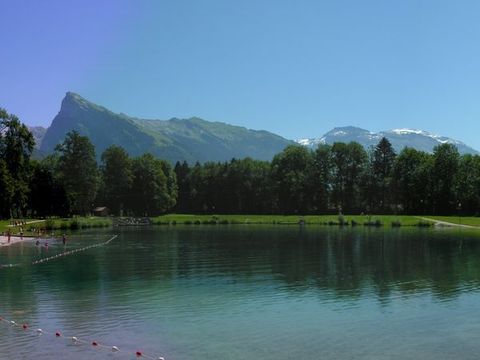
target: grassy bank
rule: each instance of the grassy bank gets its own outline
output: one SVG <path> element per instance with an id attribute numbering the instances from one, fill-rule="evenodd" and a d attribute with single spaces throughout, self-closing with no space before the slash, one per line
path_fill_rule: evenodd
<path id="1" fill-rule="evenodd" d="M 189 225 L 242 224 L 274 224 L 283 225 L 304 223 L 305 224 L 328 225 L 337 226 L 341 225 L 346 226 L 390 226 L 394 227 L 399 226 L 432 226 L 434 223 L 420 220 L 417 216 L 400 215 L 402 216 L 386 215 L 377 215 L 373 216 L 355 215 L 351 216 L 347 215 L 340 217 L 337 215 L 310 215 L 306 216 L 290 215 L 283 216 L 281 215 L 197 215 L 175 214 L 169 214 L 152 218 L 153 223 L 159 225 L 173 225 L 178 224 Z"/>
<path id="2" fill-rule="evenodd" d="M 447 216 L 425 216 L 428 218 L 435 220 L 447 222 L 455 224 L 463 225 L 467 225 L 471 226 L 480 227 L 480 217 L 469 217 Z"/>
<path id="3" fill-rule="evenodd" d="M 8 226 L 11 222 L 8 220 L 0 220 L 0 232 L 5 232 L 9 229 L 13 235 L 18 234 L 21 227 L 25 236 L 31 236 L 36 235 L 39 228 L 48 231 L 67 231 L 93 228 L 108 227 L 112 225 L 112 221 L 110 218 L 98 217 L 76 217 L 74 218 L 51 218 L 44 220 L 26 219 L 27 224 L 25 225 L 13 227 Z"/>
<path id="4" fill-rule="evenodd" d="M 305 216 L 291 215 L 203 215 L 181 214 L 169 214 L 151 218 L 153 225 L 214 225 L 247 224 L 294 225 L 302 224 L 311 225 L 342 226 L 362 226 L 385 227 L 415 226 L 422 227 L 434 226 L 434 222 L 422 220 L 418 216 L 408 215 L 374 215 L 370 216 L 360 215 L 347 215 L 340 217 L 336 215 L 309 215 Z M 73 218 L 53 218 L 36 222 L 22 226 L 24 235 L 36 235 L 35 230 L 40 228 L 49 231 L 60 231 L 65 232 L 84 229 L 107 227 L 112 226 L 112 219 L 103 217 L 77 217 Z M 480 227 L 480 217 L 434 216 L 424 216 L 430 219 L 453 223 Z M 14 235 L 20 232 L 19 227 L 8 227 L 10 220 L 0 220 L 0 232 L 4 232 L 10 229 Z M 25 221 L 39 221 L 34 219 L 29 219 Z"/>

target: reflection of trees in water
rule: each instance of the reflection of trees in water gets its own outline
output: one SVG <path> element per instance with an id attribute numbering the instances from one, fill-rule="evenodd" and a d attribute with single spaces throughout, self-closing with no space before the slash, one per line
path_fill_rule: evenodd
<path id="1" fill-rule="evenodd" d="M 225 230 L 198 228 L 174 231 L 177 240 L 162 244 L 171 256 L 170 261 L 157 269 L 167 278 L 187 277 L 198 278 L 211 275 L 230 276 L 238 280 L 253 281 L 263 276 L 271 276 L 275 279 L 286 283 L 286 289 L 290 291 L 301 291 L 313 285 L 317 288 L 335 292 L 336 296 L 357 297 L 364 291 L 373 291 L 381 298 L 388 297 L 393 289 L 406 294 L 429 290 L 436 296 L 449 297 L 455 295 L 463 286 L 480 285 L 480 244 L 476 239 L 450 232 L 441 233 L 428 230 L 413 230 L 341 229 L 318 228 L 311 230 L 297 228 L 275 227 L 277 228 L 229 229 Z"/>
<path id="2" fill-rule="evenodd" d="M 110 246 L 49 263 L 48 266 L 24 267 L 0 272 L 0 300 L 23 307 L 29 303 L 34 307 L 37 286 L 54 291 L 57 299 L 73 310 L 92 309 L 92 301 L 102 301 L 102 296 L 121 303 L 127 297 L 142 296 L 142 289 L 174 286 L 178 281 L 190 281 L 194 284 L 219 281 L 250 282 L 272 281 L 284 291 L 293 293 L 314 289 L 337 298 L 356 298 L 366 293 L 374 293 L 382 301 L 388 301 L 393 291 L 412 295 L 426 290 L 438 297 L 453 298 L 464 287 L 480 287 L 480 242 L 472 236 L 457 233 L 426 230 L 352 228 L 302 227 L 235 226 L 219 227 L 200 226 L 182 227 L 123 229 L 118 239 Z M 86 300 L 79 303 L 79 297 Z"/>

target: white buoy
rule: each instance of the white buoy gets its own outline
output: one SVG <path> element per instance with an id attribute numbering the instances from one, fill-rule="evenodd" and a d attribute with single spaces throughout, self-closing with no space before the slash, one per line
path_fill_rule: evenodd
<path id="1" fill-rule="evenodd" d="M 78 343 L 78 338 L 77 337 L 73 337 L 71 338 L 72 342 L 76 343 L 77 341 Z"/>
<path id="2" fill-rule="evenodd" d="M 16 322 L 12 320 L 11 322 L 10 320 L 10 324 L 13 326 L 16 325 Z"/>
<path id="3" fill-rule="evenodd" d="M 43 330 L 39 328 L 40 329 L 38 329 L 35 331 L 39 334 L 42 334 L 43 332 Z"/>
<path id="4" fill-rule="evenodd" d="M 119 350 L 120 349 L 116 346 L 112 346 L 112 352 L 118 352 Z"/>

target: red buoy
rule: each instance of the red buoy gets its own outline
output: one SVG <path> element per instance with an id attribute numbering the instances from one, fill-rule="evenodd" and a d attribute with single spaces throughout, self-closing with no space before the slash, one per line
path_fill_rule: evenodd
<path id="1" fill-rule="evenodd" d="M 22 326 L 24 330 L 28 329 L 28 325 L 27 324 L 23 324 Z"/>
<path id="2" fill-rule="evenodd" d="M 98 343 L 95 341 L 93 341 L 92 344 L 92 346 L 98 346 Z"/>
<path id="3" fill-rule="evenodd" d="M 136 356 L 139 357 L 143 356 L 143 353 L 140 351 L 136 351 Z"/>
<path id="4" fill-rule="evenodd" d="M 61 336 L 60 332 L 57 331 L 55 334 L 56 337 L 60 337 Z"/>

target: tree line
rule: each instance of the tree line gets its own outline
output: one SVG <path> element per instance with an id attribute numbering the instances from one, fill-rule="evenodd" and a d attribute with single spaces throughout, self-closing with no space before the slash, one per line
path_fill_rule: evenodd
<path id="1" fill-rule="evenodd" d="M 31 159 L 35 143 L 33 136 L 26 126 L 20 122 L 18 118 L 0 108 L 0 218 L 9 218 L 84 215 L 91 213 L 94 207 L 106 204 L 114 214 L 120 214 L 140 216 L 162 214 L 174 207 L 177 197 L 176 177 L 172 167 L 168 162 L 156 158 L 150 154 L 146 154 L 132 159 L 121 147 L 111 146 L 101 156 L 101 162 L 98 166 L 94 147 L 88 138 L 75 131 L 69 132 L 62 143 L 56 147 L 54 153 L 40 160 Z"/>
<path id="2" fill-rule="evenodd" d="M 192 167 L 185 163 L 176 163 L 175 171 L 179 188 L 176 210 L 180 212 L 227 213 L 320 214 L 337 213 L 360 214 L 440 214 L 444 215 L 461 214 L 478 215 L 480 208 L 480 155 L 460 155 L 453 144 L 439 144 L 432 154 L 406 147 L 397 155 L 388 140 L 383 137 L 376 146 L 367 150 L 356 142 L 347 143 L 321 144 L 314 151 L 299 145 L 288 146 L 270 162 L 257 161 L 251 159 L 233 160 L 228 163 L 215 163 L 197 164 Z"/>
<path id="3" fill-rule="evenodd" d="M 478 215 L 480 208 L 480 155 L 460 155 L 453 144 L 439 144 L 432 154 L 406 147 L 398 155 L 385 137 L 374 147 L 366 149 L 356 142 L 319 145 L 314 151 L 299 145 L 288 146 L 270 162 L 250 159 L 233 159 L 228 162 L 213 162 L 190 164 L 177 162 L 174 168 L 166 161 L 147 154 L 132 159 L 122 147 L 112 145 L 102 153 L 98 164 L 94 147 L 88 138 L 74 131 L 68 133 L 62 143 L 57 146 L 54 153 L 40 160 L 31 159 L 35 141 L 28 128 L 15 116 L 0 108 L 0 218 L 33 216 L 31 217 L 84 215 L 90 213 L 95 206 L 107 206 L 114 215 L 152 216 L 168 212 L 188 213 L 263 214 L 326 214 L 330 213 L 369 214 L 460 214 Z"/>

